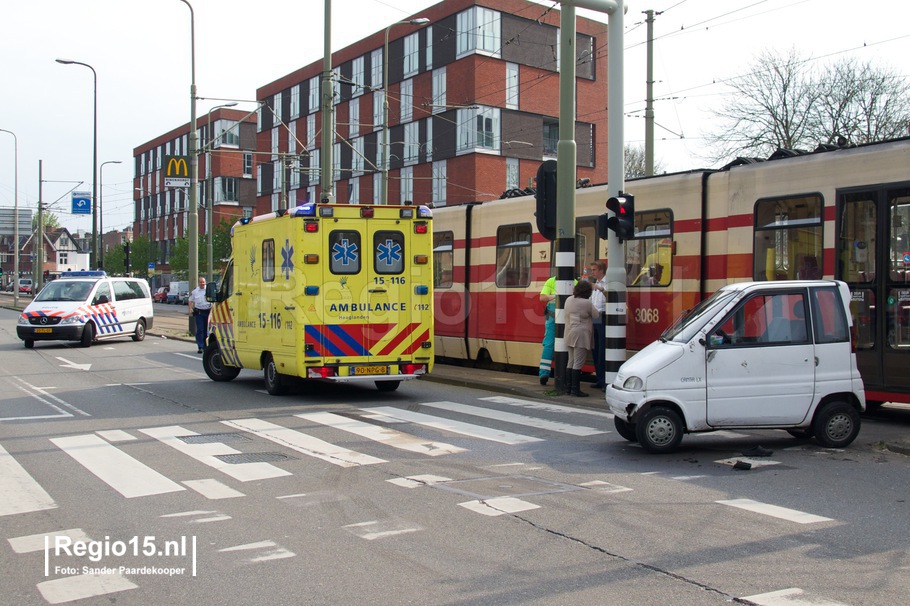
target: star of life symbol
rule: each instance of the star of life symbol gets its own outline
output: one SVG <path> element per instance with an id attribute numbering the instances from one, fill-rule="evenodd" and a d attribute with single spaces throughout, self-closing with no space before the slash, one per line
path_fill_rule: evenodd
<path id="1" fill-rule="evenodd" d="M 388 265 L 393 265 L 399 263 L 402 257 L 402 249 L 401 245 L 391 239 L 387 239 L 384 244 L 379 244 L 377 247 L 379 261 Z"/>
<path id="2" fill-rule="evenodd" d="M 286 281 L 290 279 L 290 275 L 294 268 L 293 258 L 294 248 L 290 244 L 288 239 L 286 239 L 285 244 L 281 251 L 282 259 L 281 269 L 285 276 Z"/>
<path id="3" fill-rule="evenodd" d="M 357 261 L 358 256 L 357 243 L 352 243 L 346 238 L 334 244 L 332 248 L 333 252 L 333 260 L 340 263 L 344 266 L 346 266 Z"/>

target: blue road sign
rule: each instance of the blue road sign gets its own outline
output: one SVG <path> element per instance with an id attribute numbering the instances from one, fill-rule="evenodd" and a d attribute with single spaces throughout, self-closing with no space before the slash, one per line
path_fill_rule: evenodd
<path id="1" fill-rule="evenodd" d="M 91 203 L 91 192 L 72 192 L 72 203 L 71 214 L 91 214 L 92 210 Z"/>

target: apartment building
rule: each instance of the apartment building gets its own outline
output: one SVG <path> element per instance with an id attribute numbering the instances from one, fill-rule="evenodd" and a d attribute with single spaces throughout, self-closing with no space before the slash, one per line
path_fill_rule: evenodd
<path id="1" fill-rule="evenodd" d="M 542 160 L 556 158 L 556 144 L 559 138 L 559 79 L 560 57 L 559 11 L 552 7 L 519 0 L 445 0 L 333 53 L 334 134 L 332 148 L 333 192 L 336 203 L 383 203 L 384 134 L 388 131 L 388 204 L 420 203 L 441 206 L 497 199 L 507 190 L 529 187 Z M 257 100 L 263 104 L 258 116 L 257 214 L 323 198 L 320 181 L 322 113 L 321 104 L 322 57 L 308 65 L 257 89 Z M 606 24 L 578 17 L 576 39 L 576 133 L 578 177 L 606 182 L 607 98 Z M 389 105 L 387 125 L 383 117 L 386 97 Z"/>
<path id="2" fill-rule="evenodd" d="M 200 235 L 208 233 L 207 208 L 211 205 L 213 212 L 213 225 L 217 227 L 223 220 L 232 223 L 240 217 L 254 215 L 256 200 L 256 116 L 249 112 L 222 107 L 197 116 L 199 193 L 198 200 L 198 222 Z M 166 156 L 187 156 L 190 124 L 186 124 L 134 148 L 134 193 L 135 215 L 132 230 L 132 238 L 148 237 L 157 247 L 156 270 L 165 275 L 170 271 L 168 263 L 176 241 L 187 233 L 189 193 L 188 188 L 169 188 L 165 186 Z"/>

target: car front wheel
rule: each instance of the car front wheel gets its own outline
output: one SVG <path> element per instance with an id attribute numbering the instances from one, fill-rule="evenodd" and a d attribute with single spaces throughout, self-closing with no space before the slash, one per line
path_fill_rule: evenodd
<path id="1" fill-rule="evenodd" d="M 614 425 L 618 434 L 625 439 L 632 442 L 637 442 L 638 440 L 636 432 L 636 425 L 623 420 L 618 417 L 614 416 Z"/>
<path id="2" fill-rule="evenodd" d="M 646 411 L 635 423 L 637 440 L 646 451 L 657 454 L 673 452 L 681 442 L 683 434 L 683 424 L 678 414 L 669 408 L 657 406 Z"/>

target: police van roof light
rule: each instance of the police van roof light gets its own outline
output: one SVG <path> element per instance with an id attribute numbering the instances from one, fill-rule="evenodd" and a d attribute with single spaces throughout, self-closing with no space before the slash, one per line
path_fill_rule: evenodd
<path id="1" fill-rule="evenodd" d="M 61 278 L 77 278 L 94 277 L 98 278 L 102 277 L 106 277 L 106 272 L 102 270 L 82 270 L 80 271 L 66 271 L 61 273 Z"/>

